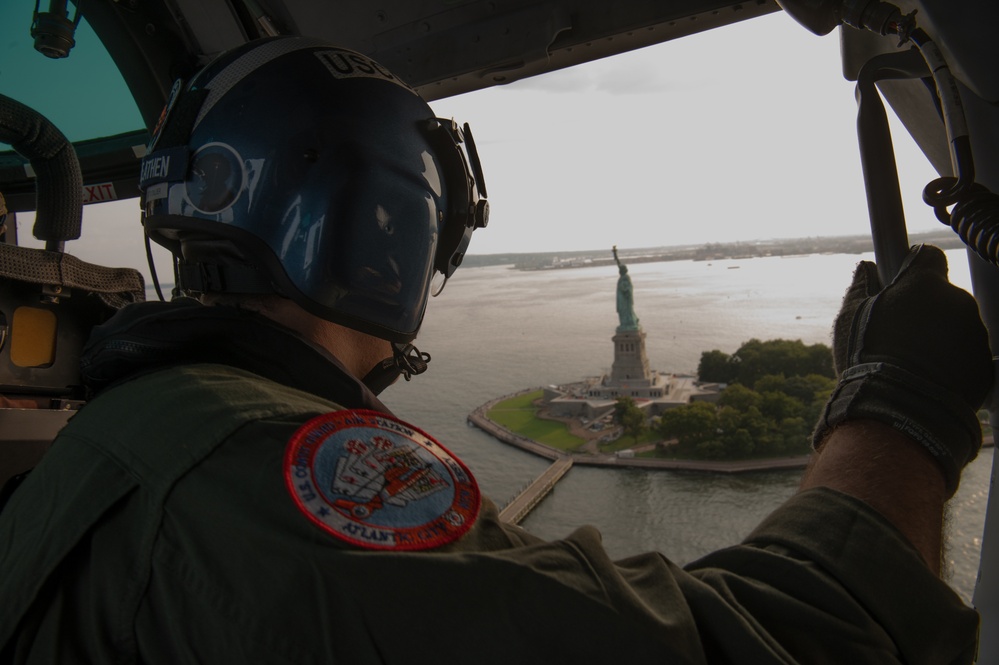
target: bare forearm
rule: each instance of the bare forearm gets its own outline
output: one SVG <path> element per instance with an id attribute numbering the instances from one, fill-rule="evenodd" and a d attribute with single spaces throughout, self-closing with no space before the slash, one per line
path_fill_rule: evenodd
<path id="1" fill-rule="evenodd" d="M 939 574 L 942 542 L 943 506 L 946 497 L 945 482 L 939 467 L 919 445 L 887 425 L 872 420 L 859 420 L 844 423 L 834 429 L 824 441 L 802 480 L 801 489 L 824 486 L 858 498 L 877 510 L 898 528 L 918 550 L 931 570 Z"/>

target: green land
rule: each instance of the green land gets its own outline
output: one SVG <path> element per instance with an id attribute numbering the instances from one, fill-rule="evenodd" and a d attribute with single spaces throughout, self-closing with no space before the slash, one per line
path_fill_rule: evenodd
<path id="1" fill-rule="evenodd" d="M 593 455 L 613 455 L 629 448 L 633 457 L 683 460 L 734 461 L 799 458 L 811 452 L 811 430 L 835 385 L 831 349 L 823 344 L 805 345 L 799 340 L 750 340 L 731 355 L 715 350 L 703 352 L 697 375 L 703 380 L 727 385 L 714 401 L 695 401 L 667 409 L 650 421 L 631 397 L 618 397 L 611 423 L 624 429 L 613 441 L 604 440 L 610 430 L 595 431 L 593 424 L 577 418 L 551 417 L 542 402 L 543 391 L 539 389 L 497 402 L 486 414 L 491 421 L 515 434 L 560 451 Z"/>
<path id="2" fill-rule="evenodd" d="M 497 403 L 486 413 L 489 419 L 515 433 L 548 446 L 566 451 L 574 450 L 583 444 L 585 440 L 570 433 L 567 426 L 561 422 L 537 418 L 538 409 L 533 403 L 542 397 L 542 390 L 520 395 Z"/>
<path id="3" fill-rule="evenodd" d="M 591 429 L 591 424 L 577 418 L 553 418 L 541 402 L 543 394 L 540 389 L 498 402 L 486 417 L 515 434 L 565 452 L 606 455 L 630 449 L 635 457 L 695 460 L 730 461 L 798 457 L 809 453 L 811 429 L 835 384 L 831 349 L 823 344 L 805 345 L 799 340 L 750 340 L 731 355 L 716 349 L 703 352 L 697 375 L 704 381 L 728 385 L 715 400 L 692 402 L 670 408 L 650 420 L 630 396 L 618 398 L 611 422 L 622 427 L 624 432 L 611 441 L 604 440 L 608 431 Z"/>

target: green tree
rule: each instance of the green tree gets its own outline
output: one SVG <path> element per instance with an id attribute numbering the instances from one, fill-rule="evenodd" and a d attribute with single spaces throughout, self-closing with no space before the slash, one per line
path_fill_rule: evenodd
<path id="1" fill-rule="evenodd" d="M 750 406 L 747 410 L 743 412 L 740 421 L 740 427 L 747 430 L 757 444 L 766 437 L 769 429 L 767 420 L 761 412 L 756 406 Z M 761 446 L 757 445 L 758 449 Z"/>
<path id="2" fill-rule="evenodd" d="M 755 449 L 755 442 L 747 429 L 739 428 L 725 438 L 728 449 L 733 452 L 735 457 L 745 458 L 752 454 Z"/>
<path id="3" fill-rule="evenodd" d="M 726 387 L 720 394 L 717 402 L 719 406 L 729 406 L 741 412 L 745 412 L 752 407 L 758 407 L 762 402 L 762 396 L 755 391 L 741 384 L 733 384 Z"/>
<path id="4" fill-rule="evenodd" d="M 637 407 L 633 398 L 628 396 L 624 396 L 616 398 L 612 416 L 613 421 L 617 424 L 622 424 L 622 418 L 624 413 L 629 410 Z"/>
<path id="5" fill-rule="evenodd" d="M 694 449 L 697 457 L 703 459 L 709 459 L 716 460 L 725 459 L 730 456 L 728 451 L 722 442 L 715 440 L 709 440 L 697 443 Z"/>
<path id="6" fill-rule="evenodd" d="M 815 344 L 807 348 L 808 358 L 807 370 L 800 373 L 804 375 L 814 374 L 832 379 L 836 378 L 833 366 L 833 360 L 832 351 L 829 346 L 822 344 Z"/>
<path id="7" fill-rule="evenodd" d="M 762 401 L 760 406 L 760 410 L 767 419 L 775 422 L 779 422 L 787 418 L 792 418 L 799 417 L 804 410 L 805 406 L 802 402 L 782 392 L 773 392 L 762 393 Z"/>
<path id="8" fill-rule="evenodd" d="M 735 374 L 733 380 L 748 386 L 752 386 L 757 378 L 766 373 L 761 370 L 760 353 L 762 342 L 754 338 L 744 343 L 732 356 L 732 363 L 735 368 Z"/>
<path id="9" fill-rule="evenodd" d="M 631 397 L 619 397 L 616 401 L 614 412 L 614 421 L 623 427 L 625 433 L 633 438 L 634 443 L 637 443 L 639 437 L 648 430 L 645 414 L 635 403 Z"/>
<path id="10" fill-rule="evenodd" d="M 756 381 L 753 386 L 753 390 L 761 394 L 768 392 L 786 392 L 785 387 L 788 381 L 783 374 L 767 374 Z"/>
<path id="11" fill-rule="evenodd" d="M 787 340 L 779 339 L 763 341 L 754 338 L 746 342 L 733 354 L 730 362 L 736 369 L 734 380 L 751 387 L 762 377 L 768 374 L 782 374 L 786 377 L 801 376 L 814 373 L 824 376 L 833 377 L 830 347 L 820 344 L 806 346 L 799 340 Z"/>
<path id="12" fill-rule="evenodd" d="M 809 426 L 803 418 L 800 417 L 784 418 L 780 423 L 780 431 L 783 442 L 783 449 L 785 453 L 792 454 L 806 454 L 810 448 L 810 435 Z"/>
<path id="13" fill-rule="evenodd" d="M 703 351 L 698 367 L 697 375 L 700 381 L 722 383 L 728 383 L 732 381 L 735 375 L 735 370 L 730 363 L 730 356 L 719 350 Z"/>
<path id="14" fill-rule="evenodd" d="M 836 385 L 836 379 L 816 374 L 810 374 L 804 377 L 792 377 L 789 381 L 786 389 L 788 393 L 799 398 L 805 406 L 801 413 L 801 417 L 808 423 L 816 423 L 824 406 Z M 799 385 L 801 388 L 799 397 Z"/>
<path id="15" fill-rule="evenodd" d="M 778 339 L 765 341 L 753 338 L 747 341 L 730 357 L 718 350 L 703 352 L 698 372 L 701 380 L 728 383 L 713 408 L 705 403 L 694 403 L 663 413 L 658 429 L 664 438 L 677 440 L 678 444 L 671 449 L 681 453 L 708 459 L 741 458 L 753 455 L 764 456 L 806 453 L 810 444 L 810 424 L 815 422 L 835 385 L 831 349 L 823 344 L 805 345 L 799 340 Z"/>
<path id="16" fill-rule="evenodd" d="M 734 432 L 741 427 L 742 412 L 732 406 L 722 405 L 717 408 L 716 414 L 718 426 L 724 433 Z"/>
<path id="17" fill-rule="evenodd" d="M 717 411 L 714 405 L 707 402 L 699 401 L 667 410 L 660 417 L 659 432 L 666 439 L 677 439 L 681 445 L 698 443 L 714 437 L 718 429 Z"/>
<path id="18" fill-rule="evenodd" d="M 781 391 L 807 405 L 814 401 L 819 393 L 831 380 L 815 374 L 810 374 L 806 376 L 794 376 L 787 378 Z"/>

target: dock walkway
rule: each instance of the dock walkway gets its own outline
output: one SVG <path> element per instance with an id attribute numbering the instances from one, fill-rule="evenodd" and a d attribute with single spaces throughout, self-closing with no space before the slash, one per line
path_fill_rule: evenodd
<path id="1" fill-rule="evenodd" d="M 500 511 L 500 517 L 505 521 L 517 524 L 552 491 L 555 485 L 574 464 L 590 466 L 617 468 L 666 469 L 684 471 L 701 471 L 726 473 L 797 468 L 806 467 L 809 456 L 777 459 L 729 461 L 686 460 L 655 458 L 623 457 L 611 454 L 568 454 L 513 432 L 489 419 L 487 413 L 496 403 L 541 388 L 529 388 L 518 392 L 493 399 L 474 410 L 468 417 L 468 422 L 503 442 L 535 455 L 549 459 L 553 462 L 541 475 L 529 484 Z"/>
<path id="2" fill-rule="evenodd" d="M 569 470 L 573 464 L 573 458 L 567 455 L 560 457 L 522 491 L 506 506 L 500 512 L 500 519 L 508 523 L 517 524 L 552 491 L 555 485 Z"/>

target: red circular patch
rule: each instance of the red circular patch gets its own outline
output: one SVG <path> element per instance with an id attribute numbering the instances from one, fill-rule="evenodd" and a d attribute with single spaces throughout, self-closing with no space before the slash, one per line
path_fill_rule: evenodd
<path id="1" fill-rule="evenodd" d="M 362 548 L 397 551 L 430 549 L 455 541 L 471 528 L 478 514 L 481 498 L 475 479 L 465 465 L 431 437 L 420 430 L 392 416 L 368 410 L 345 410 L 317 416 L 299 428 L 288 443 L 284 463 L 287 486 L 297 506 L 309 519 L 335 537 Z"/>

